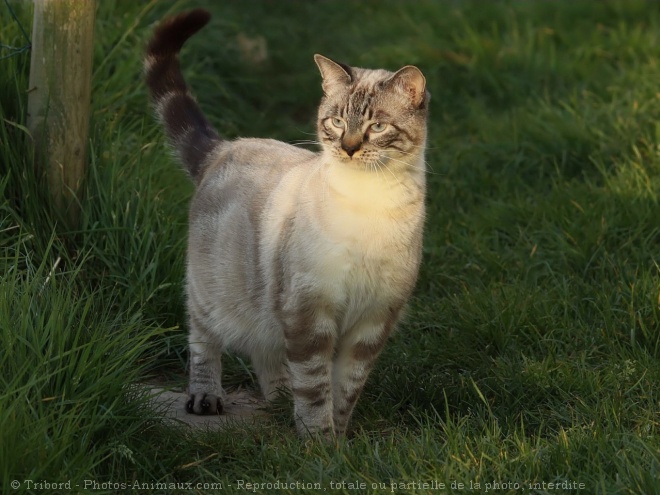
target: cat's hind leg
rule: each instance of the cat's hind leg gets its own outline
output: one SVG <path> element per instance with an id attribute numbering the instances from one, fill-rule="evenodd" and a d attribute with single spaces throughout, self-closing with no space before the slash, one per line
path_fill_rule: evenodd
<path id="1" fill-rule="evenodd" d="M 187 413 L 199 414 L 218 414 L 222 413 L 225 394 L 221 384 L 221 360 L 223 349 L 215 337 L 199 319 L 191 315 L 189 319 L 189 348 L 190 370 L 188 393 L 189 397 L 186 406 Z"/>

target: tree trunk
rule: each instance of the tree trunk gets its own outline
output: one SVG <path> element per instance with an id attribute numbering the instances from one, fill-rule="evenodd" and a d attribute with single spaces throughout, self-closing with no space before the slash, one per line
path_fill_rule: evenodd
<path id="1" fill-rule="evenodd" d="M 28 116 L 27 123 L 34 139 L 36 164 L 46 176 L 54 208 L 69 222 L 69 227 L 75 228 L 79 220 L 82 188 L 86 167 L 90 109 L 95 0 L 35 0 L 28 105 Z"/>

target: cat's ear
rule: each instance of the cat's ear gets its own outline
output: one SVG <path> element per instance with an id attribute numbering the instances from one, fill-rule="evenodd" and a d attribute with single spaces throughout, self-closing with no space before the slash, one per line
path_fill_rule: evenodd
<path id="1" fill-rule="evenodd" d="M 426 81 L 424 76 L 420 70 L 414 66 L 405 66 L 396 72 L 386 83 L 409 97 L 413 105 L 418 108 L 422 106 L 430 96 L 426 90 Z"/>
<path id="2" fill-rule="evenodd" d="M 322 85 L 325 93 L 332 92 L 334 88 L 346 86 L 352 82 L 353 78 L 352 70 L 349 66 L 336 62 L 319 54 L 315 54 L 314 59 L 319 69 L 323 79 L 323 83 Z"/>

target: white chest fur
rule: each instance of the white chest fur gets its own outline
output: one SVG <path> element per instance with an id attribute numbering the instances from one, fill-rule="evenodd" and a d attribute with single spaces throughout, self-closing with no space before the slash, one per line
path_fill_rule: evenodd
<path id="1" fill-rule="evenodd" d="M 366 311 L 373 310 L 379 312 L 388 307 L 415 280 L 418 260 L 415 246 L 419 245 L 420 227 L 424 215 L 423 192 L 415 184 L 398 177 L 344 167 L 318 168 L 315 173 L 292 172 L 272 198 L 268 243 L 273 250 L 286 260 L 291 292 L 313 291 L 343 310 L 341 327 L 347 328 Z M 287 234 L 282 229 L 291 229 Z"/>

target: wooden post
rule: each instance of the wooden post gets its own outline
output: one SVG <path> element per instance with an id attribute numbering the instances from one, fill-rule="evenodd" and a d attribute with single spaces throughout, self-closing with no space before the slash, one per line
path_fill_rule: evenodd
<path id="1" fill-rule="evenodd" d="M 81 195 L 86 166 L 89 125 L 95 8 L 95 0 L 35 0 L 28 105 L 28 116 L 27 123 L 34 139 L 36 163 L 46 177 L 54 206 L 74 229 L 79 220 Z"/>

